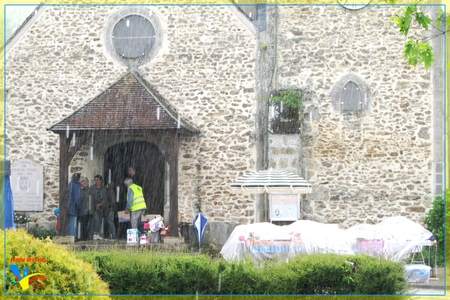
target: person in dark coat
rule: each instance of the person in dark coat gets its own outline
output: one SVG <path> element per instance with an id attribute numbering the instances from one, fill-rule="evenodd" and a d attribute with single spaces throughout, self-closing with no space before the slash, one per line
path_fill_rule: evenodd
<path id="1" fill-rule="evenodd" d="M 105 234 L 105 238 L 109 238 L 114 239 L 116 238 L 116 229 L 114 221 L 115 217 L 116 209 L 116 194 L 114 190 L 113 184 L 109 184 L 107 187 L 107 200 L 104 207 L 103 212 L 103 219 L 105 224 L 107 228 L 108 235 Z"/>
<path id="2" fill-rule="evenodd" d="M 98 239 L 102 239 L 100 235 L 102 231 L 102 222 L 105 208 L 107 204 L 107 193 L 106 189 L 103 184 L 103 179 L 101 175 L 96 175 L 94 178 L 94 185 L 90 187 L 90 192 L 94 208 L 93 235 L 94 240 Z"/>
<path id="3" fill-rule="evenodd" d="M 80 201 L 79 212 L 78 214 L 81 234 L 80 235 L 81 240 L 85 240 L 92 239 L 92 218 L 94 211 L 92 200 L 89 191 L 89 180 L 85 177 L 80 180 L 81 188 Z"/>
<path id="4" fill-rule="evenodd" d="M 68 220 L 67 229 L 68 235 L 76 237 L 77 235 L 77 222 L 78 208 L 80 203 L 80 199 L 81 189 L 79 180 L 80 180 L 80 173 L 75 173 L 72 177 L 70 184 L 69 182 L 68 216 Z"/>

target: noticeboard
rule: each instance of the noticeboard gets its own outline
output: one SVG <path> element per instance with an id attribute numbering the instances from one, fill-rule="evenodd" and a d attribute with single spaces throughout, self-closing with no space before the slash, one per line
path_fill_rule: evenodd
<path id="1" fill-rule="evenodd" d="M 269 194 L 270 212 L 270 221 L 294 221 L 298 220 L 300 216 L 299 201 L 299 194 Z"/>
<path id="2" fill-rule="evenodd" d="M 13 196 L 14 210 L 17 211 L 43 211 L 43 166 L 30 160 L 16 160 L 11 162 L 11 187 Z"/>

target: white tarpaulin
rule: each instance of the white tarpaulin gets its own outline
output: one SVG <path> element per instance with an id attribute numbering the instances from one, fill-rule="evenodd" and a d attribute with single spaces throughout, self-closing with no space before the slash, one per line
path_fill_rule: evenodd
<path id="1" fill-rule="evenodd" d="M 236 227 L 221 250 L 222 256 L 227 260 L 241 260 L 248 256 L 257 260 L 262 259 L 281 258 L 285 259 L 298 254 L 321 253 L 352 254 L 362 253 L 379 256 L 398 261 L 404 259 L 413 251 L 425 245 L 429 245 L 432 234 L 422 226 L 404 217 L 390 217 L 377 224 L 371 225 L 367 224 L 357 225 L 347 229 L 342 229 L 336 224 L 325 224 L 307 220 L 300 220 L 285 226 L 279 226 L 269 223 L 258 223 L 246 225 L 240 225 Z"/>

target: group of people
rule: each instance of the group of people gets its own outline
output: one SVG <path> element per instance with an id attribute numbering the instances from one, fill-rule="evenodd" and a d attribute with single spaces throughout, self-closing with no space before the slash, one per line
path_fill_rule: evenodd
<path id="1" fill-rule="evenodd" d="M 81 178 L 81 174 L 75 172 L 69 184 L 68 219 L 67 228 L 68 234 L 82 240 L 96 240 L 104 238 L 116 239 L 116 229 L 114 219 L 117 208 L 116 197 L 114 187 L 110 184 L 105 186 L 101 175 L 94 176 L 94 184 L 89 187 L 89 180 L 85 177 Z M 139 228 L 142 216 L 147 208 L 143 192 L 142 187 L 133 182 L 135 171 L 131 166 L 128 170 L 128 176 L 124 182 L 127 188 L 127 209 L 130 213 L 130 218 L 131 228 Z M 102 230 L 103 225 L 107 227 Z M 103 237 L 100 235 L 103 231 Z"/>
<path id="2" fill-rule="evenodd" d="M 82 176 L 78 173 L 74 173 L 69 184 L 68 219 L 68 234 L 77 237 L 82 240 L 95 239 L 101 239 L 102 224 L 106 225 L 110 238 L 114 239 L 116 236 L 116 231 L 114 221 L 114 217 L 116 209 L 116 204 L 112 186 L 104 186 L 102 175 L 96 175 L 94 178 L 94 184 L 89 187 L 89 181 L 87 177 L 79 178 Z M 80 232 L 78 237 L 78 225 L 80 226 L 79 230 Z"/>

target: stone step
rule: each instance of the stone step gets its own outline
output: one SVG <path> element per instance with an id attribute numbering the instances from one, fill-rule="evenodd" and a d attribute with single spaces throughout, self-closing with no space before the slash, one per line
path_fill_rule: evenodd
<path id="1" fill-rule="evenodd" d="M 150 243 L 142 245 L 136 244 L 127 244 L 126 240 L 106 240 L 108 239 L 89 241 L 81 241 L 74 243 L 65 243 L 68 247 L 74 250 L 111 250 L 115 249 L 144 250 L 170 251 L 181 252 L 185 252 L 189 250 L 188 245 L 184 243 L 184 239 L 177 237 L 163 237 L 163 243 Z"/>
<path id="2" fill-rule="evenodd" d="M 183 238 L 179 237 L 165 236 L 167 237 L 163 237 L 163 243 L 166 244 L 185 244 Z"/>
<path id="3" fill-rule="evenodd" d="M 58 244 L 74 244 L 74 236 L 55 236 L 53 239 L 54 242 Z"/>

